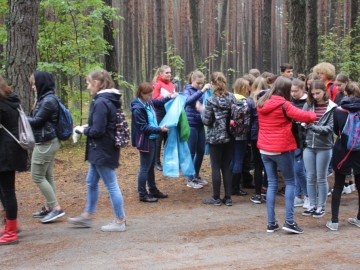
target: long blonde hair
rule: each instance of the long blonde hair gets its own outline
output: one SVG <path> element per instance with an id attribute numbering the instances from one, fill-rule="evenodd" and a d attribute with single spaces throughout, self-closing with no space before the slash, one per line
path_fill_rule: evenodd
<path id="1" fill-rule="evenodd" d="M 227 82 L 225 76 L 222 72 L 214 72 L 213 74 L 212 72 L 211 78 L 213 93 L 216 96 L 225 96 L 225 95 L 227 92 Z"/>
<path id="2" fill-rule="evenodd" d="M 238 78 L 235 82 L 233 86 L 233 90 L 234 94 L 238 94 L 242 95 L 246 97 L 250 95 L 249 94 L 248 91 L 250 90 L 250 86 L 249 81 L 243 78 Z"/>
<path id="3" fill-rule="evenodd" d="M 258 98 L 257 100 L 258 95 L 262 89 L 263 90 L 268 89 L 268 85 L 266 79 L 262 77 L 257 77 L 251 87 L 251 93 L 250 95 L 253 99 L 256 104 L 258 100 Z"/>
<path id="4" fill-rule="evenodd" d="M 160 75 L 160 73 L 162 73 L 167 69 L 171 69 L 170 66 L 166 65 L 162 65 L 161 67 L 157 69 L 155 73 L 153 78 L 152 83 L 156 83 L 157 80 Z"/>

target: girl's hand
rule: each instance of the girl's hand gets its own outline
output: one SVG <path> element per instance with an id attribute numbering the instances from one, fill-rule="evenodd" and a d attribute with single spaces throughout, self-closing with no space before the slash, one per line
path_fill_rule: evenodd
<path id="1" fill-rule="evenodd" d="M 201 104 L 198 100 L 196 103 L 196 109 L 200 112 L 202 112 L 204 110 L 204 106 L 202 104 L 202 102 Z"/>
<path id="2" fill-rule="evenodd" d="M 175 98 L 179 95 L 178 94 L 177 92 L 173 92 L 170 96 L 172 100 L 173 99 Z"/>
<path id="3" fill-rule="evenodd" d="M 210 83 L 206 83 L 208 84 L 205 84 L 202 90 L 201 90 L 203 93 L 211 88 L 211 84 Z"/>
<path id="4" fill-rule="evenodd" d="M 161 127 L 161 131 L 163 132 L 167 132 L 169 130 L 165 125 Z"/>

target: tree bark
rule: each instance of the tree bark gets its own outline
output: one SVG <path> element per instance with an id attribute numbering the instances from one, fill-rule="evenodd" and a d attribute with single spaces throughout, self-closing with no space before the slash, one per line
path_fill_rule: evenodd
<path id="1" fill-rule="evenodd" d="M 309 73 L 311 68 L 315 66 L 317 64 L 318 60 L 318 49 L 317 42 L 318 38 L 317 23 L 317 0 L 307 0 L 306 3 L 306 73 Z"/>
<path id="2" fill-rule="evenodd" d="M 272 19 L 271 21 L 272 9 L 272 0 L 264 0 L 264 4 L 263 29 L 262 41 L 263 45 L 263 55 L 262 59 L 263 63 L 263 71 L 270 71 L 271 69 L 271 25 Z"/>
<path id="3" fill-rule="evenodd" d="M 190 15 L 192 30 L 193 53 L 193 55 L 195 63 L 196 68 L 197 67 L 201 61 L 201 54 L 200 50 L 201 46 L 198 27 L 199 23 L 199 6 L 200 0 L 189 0 L 190 10 Z"/>
<path id="4" fill-rule="evenodd" d="M 39 10 L 40 12 L 40 0 L 27 1 L 19 0 L 8 0 L 9 12 L 8 27 L 7 31 L 8 35 L 6 47 L 6 60 L 5 67 L 6 73 L 5 77 L 7 82 L 14 90 L 18 94 L 25 112 L 29 113 L 34 101 L 29 80 L 30 75 L 36 70 L 37 62 L 37 51 L 36 46 L 38 38 Z"/>

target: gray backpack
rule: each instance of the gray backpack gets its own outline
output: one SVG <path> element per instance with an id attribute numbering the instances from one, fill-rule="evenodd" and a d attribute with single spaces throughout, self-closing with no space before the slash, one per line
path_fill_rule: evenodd
<path id="1" fill-rule="evenodd" d="M 20 104 L 17 110 L 19 114 L 18 122 L 19 134 L 19 139 L 18 139 L 7 129 L 1 124 L 0 123 L 0 128 L 3 128 L 20 146 L 25 150 L 33 149 L 35 145 L 35 140 L 32 129 L 26 115 L 21 106 Z"/>

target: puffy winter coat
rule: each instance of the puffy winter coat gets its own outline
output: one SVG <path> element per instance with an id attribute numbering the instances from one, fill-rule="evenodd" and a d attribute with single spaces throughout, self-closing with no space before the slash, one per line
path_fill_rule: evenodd
<path id="1" fill-rule="evenodd" d="M 235 96 L 231 93 L 227 92 L 225 96 L 217 96 L 213 95 L 207 99 L 205 109 L 202 118 L 204 125 L 208 126 L 208 129 L 206 137 L 206 142 L 212 144 L 223 144 L 228 142 L 231 140 L 231 136 L 229 133 L 229 129 L 231 110 L 231 106 L 235 101 Z"/>
<path id="2" fill-rule="evenodd" d="M 120 150 L 115 147 L 116 117 L 117 109 L 121 107 L 121 95 L 119 91 L 115 89 L 106 89 L 98 92 L 93 98 L 90 108 L 88 123 L 88 127 L 84 129 L 84 133 L 87 137 L 85 160 L 92 164 L 108 167 L 115 170 L 119 165 Z"/>
<path id="3" fill-rule="evenodd" d="M 185 109 L 188 121 L 190 126 L 193 127 L 203 126 L 203 125 L 200 112 L 196 109 L 196 103 L 198 100 L 201 104 L 203 101 L 203 92 L 200 90 L 194 88 L 189 84 L 188 83 L 182 93 L 186 96 L 186 102 Z"/>
<path id="4" fill-rule="evenodd" d="M 170 81 L 166 80 L 160 76 L 158 76 L 157 81 L 154 83 L 153 88 L 153 96 L 152 94 L 153 99 L 162 99 L 166 97 L 175 91 L 175 88 L 174 84 Z M 153 104 L 155 105 L 158 122 L 160 122 L 165 115 L 166 111 L 163 105 L 161 105 Z"/>
<path id="5" fill-rule="evenodd" d="M 327 149 L 331 149 L 333 146 L 334 137 L 333 139 L 333 112 L 337 105 L 329 99 L 329 103 L 327 107 L 326 111 L 323 116 L 319 120 L 319 122 L 315 125 L 311 125 L 306 131 L 306 140 L 305 140 L 307 147 L 312 148 Z M 316 106 L 310 106 L 306 102 L 302 110 L 314 112 Z"/>
<path id="6" fill-rule="evenodd" d="M 257 145 L 259 149 L 270 152 L 285 152 L 294 150 L 297 148 L 295 139 L 291 131 L 292 123 L 285 117 L 281 106 L 284 104 L 287 116 L 297 121 L 308 123 L 312 122 L 316 120 L 316 114 L 313 112 L 305 112 L 295 107 L 291 103 L 280 96 L 272 95 L 264 104 L 262 107 L 257 107 L 259 124 L 259 132 Z"/>
<path id="7" fill-rule="evenodd" d="M 4 129 L 0 128 L 0 172 L 11 171 L 25 171 L 27 168 L 27 151 L 22 149 L 19 145 Z M 18 120 L 19 114 L 17 108 L 19 105 L 20 101 L 18 97 L 15 93 L 12 93 L 4 99 L 0 99 L 0 123 L 17 138 L 19 137 L 18 128 Z"/>

